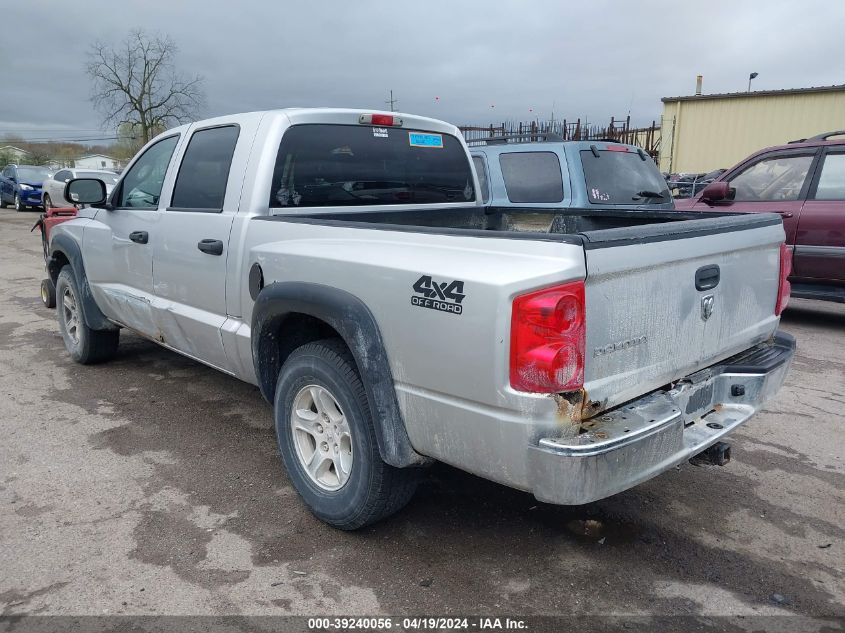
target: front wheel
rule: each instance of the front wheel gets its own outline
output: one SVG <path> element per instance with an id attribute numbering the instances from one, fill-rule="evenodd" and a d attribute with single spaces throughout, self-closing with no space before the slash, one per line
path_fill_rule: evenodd
<path id="1" fill-rule="evenodd" d="M 292 483 L 311 511 L 324 522 L 344 530 L 358 529 L 393 514 L 407 504 L 415 491 L 419 475 L 419 469 L 399 469 L 386 464 L 380 457 L 375 428 L 364 388 L 351 354 L 339 339 L 327 339 L 302 346 L 293 352 L 282 367 L 277 383 L 274 412 L 276 433 L 281 456 Z"/>
<path id="2" fill-rule="evenodd" d="M 22 212 L 26 210 L 26 205 L 23 204 L 21 200 L 20 195 L 16 193 L 14 199 L 14 207 L 17 212 Z"/>
<path id="3" fill-rule="evenodd" d="M 81 364 L 91 364 L 111 359 L 116 353 L 119 342 L 119 330 L 94 330 L 87 326 L 80 305 L 80 295 L 75 277 L 70 266 L 65 266 L 60 272 L 56 285 L 57 315 L 60 332 L 67 350 L 73 360 Z"/>
<path id="4" fill-rule="evenodd" d="M 49 194 L 45 194 L 43 198 L 43 206 L 45 211 L 46 211 L 52 207 L 52 202 L 50 197 Z"/>

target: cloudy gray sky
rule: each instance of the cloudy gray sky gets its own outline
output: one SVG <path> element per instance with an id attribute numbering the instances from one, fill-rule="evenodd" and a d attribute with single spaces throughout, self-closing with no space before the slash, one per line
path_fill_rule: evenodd
<path id="1" fill-rule="evenodd" d="M 72 3 L 53 0 L 2 0 L 0 48 L 0 135 L 15 131 L 28 138 L 90 135 L 101 124 L 88 98 L 90 85 L 84 70 L 87 47 L 95 40 L 118 43 L 132 27 L 169 34 L 179 45 L 178 65 L 185 71 L 203 74 L 207 96 L 205 116 L 294 105 L 382 108 L 391 88 L 398 99 L 398 110 L 437 117 L 459 124 L 550 117 L 553 106 L 556 118 L 588 117 L 593 122 L 631 114 L 637 124 L 661 116 L 660 97 L 693 93 L 696 74 L 703 74 L 705 92 L 745 91 L 749 72 L 759 72 L 754 89 L 774 89 L 845 83 L 844 3 L 837 0 L 745 0 L 671 1 L 585 0 L 578 2 L 527 0 L 306 1 L 238 0 L 223 3 L 206 0 L 84 0 Z"/>

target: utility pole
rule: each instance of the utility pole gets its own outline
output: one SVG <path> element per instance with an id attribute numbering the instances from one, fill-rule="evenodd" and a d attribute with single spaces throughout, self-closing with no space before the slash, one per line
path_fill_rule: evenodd
<path id="1" fill-rule="evenodd" d="M 390 91 L 390 98 L 384 102 L 389 105 L 389 108 L 391 112 L 395 111 L 394 106 L 398 101 L 399 100 L 395 99 L 394 100 L 392 88 Z"/>

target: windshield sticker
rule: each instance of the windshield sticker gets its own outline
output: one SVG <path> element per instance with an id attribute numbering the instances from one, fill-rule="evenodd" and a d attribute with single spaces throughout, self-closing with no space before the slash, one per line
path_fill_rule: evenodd
<path id="1" fill-rule="evenodd" d="M 591 196 L 594 200 L 603 201 L 609 201 L 611 197 L 609 193 L 605 193 L 596 188 L 591 188 Z"/>
<path id="2" fill-rule="evenodd" d="M 388 138 L 388 129 L 381 127 L 372 127 L 373 132 L 373 136 L 376 137 Z"/>
<path id="3" fill-rule="evenodd" d="M 443 148 L 443 139 L 441 134 L 437 134 L 413 132 L 409 132 L 409 142 L 410 146 L 415 147 L 438 148 Z"/>

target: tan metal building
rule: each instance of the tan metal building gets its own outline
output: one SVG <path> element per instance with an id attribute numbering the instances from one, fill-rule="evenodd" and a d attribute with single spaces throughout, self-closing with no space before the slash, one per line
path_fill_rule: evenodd
<path id="1" fill-rule="evenodd" d="M 750 92 L 671 97 L 663 97 L 663 113 L 661 123 L 661 145 L 659 163 L 661 171 L 675 173 L 707 172 L 719 168 L 728 168 L 753 152 L 768 146 L 777 145 L 835 130 L 845 130 L 845 84 L 820 87 Z"/>

